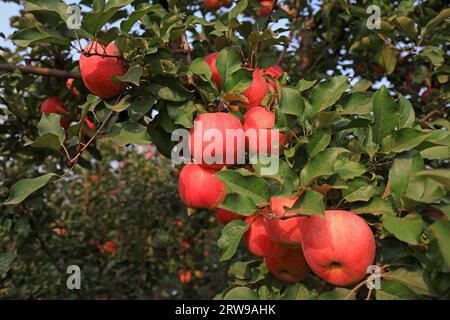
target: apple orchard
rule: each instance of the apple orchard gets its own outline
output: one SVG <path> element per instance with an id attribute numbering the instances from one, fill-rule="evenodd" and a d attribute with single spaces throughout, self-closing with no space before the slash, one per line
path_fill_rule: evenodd
<path id="1" fill-rule="evenodd" d="M 11 18 L 10 47 L 1 47 L 0 72 L 0 199 L 0 298 L 96 298 L 335 299 L 450 299 L 450 149 L 448 40 L 450 11 L 441 1 L 312 1 L 202 0 L 190 1 L 76 0 L 78 11 L 61 0 L 22 0 L 19 15 Z M 82 270 L 82 290 L 69 291 L 65 286 L 66 267 L 75 264 Z M 80 22 L 75 28 L 68 22 Z"/>

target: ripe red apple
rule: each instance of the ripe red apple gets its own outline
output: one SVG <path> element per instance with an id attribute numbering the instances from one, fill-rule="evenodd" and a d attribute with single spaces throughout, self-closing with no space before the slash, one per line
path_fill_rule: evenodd
<path id="1" fill-rule="evenodd" d="M 370 228 L 364 219 L 349 211 L 337 210 L 327 210 L 324 217 L 316 215 L 310 217 L 306 223 L 303 229 L 302 249 L 306 260 L 314 273 L 329 283 L 339 286 L 347 286 L 356 283 L 366 275 L 367 271 L 367 267 L 373 263 L 376 249 L 374 236 Z"/>
<path id="2" fill-rule="evenodd" d="M 246 222 L 249 226 L 249 228 L 243 237 L 249 251 L 257 256 L 265 257 L 269 255 L 274 249 L 276 245 L 269 237 L 264 226 L 264 220 L 263 216 L 259 215 L 253 215 L 246 218 Z"/>
<path id="3" fill-rule="evenodd" d="M 197 164 L 190 163 L 184 166 L 180 173 L 178 183 L 178 188 L 181 199 L 189 208 L 196 208 L 215 209 L 222 202 L 226 195 L 225 185 L 218 179 L 214 175 L 217 171 L 213 169 L 204 167 Z"/>
<path id="4" fill-rule="evenodd" d="M 45 99 L 41 105 L 40 112 L 43 113 L 56 113 L 61 115 L 60 123 L 62 127 L 66 129 L 70 126 L 71 120 L 64 117 L 63 117 L 65 113 L 68 113 L 68 111 L 63 105 L 64 102 L 60 99 L 56 97 L 50 97 Z"/>
<path id="5" fill-rule="evenodd" d="M 302 229 L 308 219 L 307 217 L 292 217 L 294 218 L 282 219 L 265 219 L 265 227 L 268 234 L 272 241 L 280 244 L 294 246 L 301 246 L 302 236 Z M 298 197 L 293 197 L 289 198 L 270 198 L 270 206 L 274 215 L 278 217 L 284 216 L 295 215 L 295 213 L 287 213 L 284 207 L 291 208 L 295 203 Z"/>
<path id="6" fill-rule="evenodd" d="M 274 145 L 275 154 L 279 154 L 283 146 L 286 142 L 286 136 L 280 132 L 278 138 L 272 137 L 272 132 L 276 132 L 274 130 L 270 130 L 275 126 L 275 114 L 262 107 L 254 107 L 246 112 L 244 115 L 244 129 L 246 133 L 246 143 L 251 154 L 271 154 L 271 145 Z M 262 141 L 266 136 L 266 147 L 262 146 Z M 250 134 L 254 131 L 254 137 Z"/>
<path id="7" fill-rule="evenodd" d="M 216 64 L 217 57 L 219 53 L 220 52 L 213 52 L 204 58 L 205 60 L 208 64 L 211 70 L 212 75 L 211 77 L 212 79 L 215 83 L 219 91 L 221 87 L 221 79 L 218 72 Z"/>
<path id="8" fill-rule="evenodd" d="M 225 166 L 225 164 L 234 164 L 238 161 L 238 156 L 243 156 L 245 152 L 245 144 L 244 133 L 242 125 L 238 118 L 229 113 L 219 112 L 215 113 L 204 113 L 197 116 L 194 120 L 194 128 L 190 129 L 189 150 L 196 163 L 213 168 L 219 169 Z M 241 139 L 237 136 L 233 137 L 231 136 L 235 134 L 241 134 Z M 230 137 L 227 140 L 227 133 Z M 227 153 L 229 159 L 227 160 Z"/>
<path id="9" fill-rule="evenodd" d="M 258 10 L 259 17 L 260 16 L 268 16 L 272 14 L 273 8 L 273 2 L 271 1 L 260 1 L 260 3 L 261 7 Z"/>
<path id="10" fill-rule="evenodd" d="M 280 78 L 283 73 L 283 72 L 282 68 L 278 65 L 274 65 L 262 71 L 264 75 L 269 75 L 274 78 L 276 79 Z"/>
<path id="11" fill-rule="evenodd" d="M 81 93 L 78 90 L 74 85 L 74 78 L 68 78 L 66 82 L 66 86 L 68 90 L 72 92 L 75 96 L 77 96 Z"/>
<path id="12" fill-rule="evenodd" d="M 219 0 L 204 0 L 204 4 L 205 8 L 209 9 L 210 10 L 214 10 L 214 11 L 221 7 L 221 1 Z"/>
<path id="13" fill-rule="evenodd" d="M 218 223 L 222 225 L 225 225 L 234 220 L 238 219 L 242 220 L 246 219 L 246 216 L 243 216 L 227 210 L 219 208 L 216 213 Z"/>
<path id="14" fill-rule="evenodd" d="M 178 271 L 179 279 L 180 283 L 183 284 L 188 284 L 191 280 L 191 272 L 187 270 L 182 269 Z"/>
<path id="15" fill-rule="evenodd" d="M 277 244 L 269 255 L 270 256 L 265 257 L 265 262 L 267 266 L 268 270 L 273 276 L 282 281 L 289 282 L 295 282 L 300 281 L 309 273 L 310 269 L 303 255 L 301 248 L 285 247 Z"/>
<path id="16" fill-rule="evenodd" d="M 253 76 L 252 81 L 250 85 L 242 94 L 244 96 L 248 99 L 248 103 L 246 104 L 247 110 L 255 107 L 261 106 L 262 101 L 268 92 L 268 87 L 265 79 L 262 73 L 258 68 L 253 71 Z"/>
<path id="17" fill-rule="evenodd" d="M 79 60 L 81 76 L 85 85 L 89 91 L 98 96 L 104 98 L 109 98 L 115 96 L 126 87 L 126 83 L 112 81 L 114 76 L 122 76 L 125 72 L 123 62 L 116 46 L 112 43 L 105 47 L 101 44 L 95 41 L 93 41 L 84 48 Z"/>
<path id="18" fill-rule="evenodd" d="M 221 5 L 227 8 L 230 8 L 232 6 L 233 2 L 233 0 L 222 0 L 221 3 Z"/>

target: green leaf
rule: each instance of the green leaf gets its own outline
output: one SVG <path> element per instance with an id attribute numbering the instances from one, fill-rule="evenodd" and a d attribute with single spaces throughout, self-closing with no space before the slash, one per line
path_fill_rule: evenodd
<path id="1" fill-rule="evenodd" d="M 445 8 L 447 9 L 442 10 L 437 16 L 430 20 L 422 30 L 421 34 L 422 36 L 426 36 L 434 31 L 435 27 L 436 28 L 446 20 L 450 15 L 450 8 Z"/>
<path id="2" fill-rule="evenodd" d="M 448 268 L 450 268 L 450 221 L 445 221 L 439 220 L 432 224 L 430 228 L 433 234 L 436 239 L 441 253 Z"/>
<path id="3" fill-rule="evenodd" d="M 142 3 L 131 13 L 129 17 L 121 22 L 120 27 L 121 31 L 124 33 L 128 33 L 136 22 L 150 12 L 159 10 L 164 9 L 159 5 L 151 5 L 147 3 Z"/>
<path id="4" fill-rule="evenodd" d="M 197 109 L 193 101 L 190 100 L 180 105 L 170 104 L 167 105 L 167 109 L 169 117 L 173 120 L 175 124 L 179 124 L 186 128 L 192 128 L 194 125 L 193 120 L 194 114 Z"/>
<path id="5" fill-rule="evenodd" d="M 244 221 L 240 220 L 234 220 L 225 225 L 217 242 L 218 247 L 221 251 L 220 261 L 224 261 L 228 260 L 233 257 L 239 245 L 241 239 L 244 234 L 249 228 L 248 224 Z"/>
<path id="6" fill-rule="evenodd" d="M 383 220 L 383 227 L 392 234 L 398 239 L 409 244 L 416 245 L 420 244 L 420 237 L 424 229 L 424 221 L 418 216 L 413 215 L 409 215 L 404 218 L 399 218 L 392 215 L 384 215 Z"/>
<path id="7" fill-rule="evenodd" d="M 82 28 L 91 34 L 95 35 L 102 29 L 104 25 L 112 19 L 117 13 L 120 9 L 128 5 L 135 0 L 109 0 L 105 6 L 101 6 L 97 7 L 95 11 L 85 14 L 82 20 Z"/>
<path id="8" fill-rule="evenodd" d="M 373 196 L 377 194 L 376 182 L 371 182 L 365 177 L 359 177 L 354 179 L 347 182 L 348 189 L 343 189 L 342 194 L 344 198 L 347 202 L 365 201 L 369 201 Z"/>
<path id="9" fill-rule="evenodd" d="M 287 287 L 281 296 L 280 299 L 285 300 L 312 300 L 311 294 L 305 286 L 306 285 L 299 283 L 297 283 Z"/>
<path id="10" fill-rule="evenodd" d="M 142 75 L 143 71 L 143 67 L 140 65 L 131 65 L 130 67 L 124 75 L 114 77 L 116 78 L 122 82 L 135 84 L 136 86 L 140 86 L 140 79 Z"/>
<path id="11" fill-rule="evenodd" d="M 60 138 L 56 135 L 52 133 L 45 133 L 33 141 L 31 141 L 25 144 L 25 146 L 26 146 L 30 145 L 31 147 L 38 148 L 44 148 L 51 149 L 55 151 L 59 151 L 61 147 L 61 145 Z"/>
<path id="12" fill-rule="evenodd" d="M 17 255 L 15 251 L 11 252 L 9 252 L 1 254 L 0 255 L 0 279 L 9 271 Z"/>
<path id="13" fill-rule="evenodd" d="M 318 300 L 355 300 L 355 292 L 354 294 L 351 290 L 344 288 L 334 288 L 333 290 L 322 293 L 319 295 Z"/>
<path id="14" fill-rule="evenodd" d="M 442 66 L 445 60 L 444 59 L 444 51 L 440 48 L 433 46 L 426 46 L 417 57 L 427 60 L 433 64 L 434 66 L 438 67 Z"/>
<path id="15" fill-rule="evenodd" d="M 450 189 L 450 170 L 446 169 L 436 169 L 432 170 L 426 170 L 420 171 L 415 174 L 416 176 L 425 177 L 429 178 L 444 186 L 448 189 Z"/>
<path id="16" fill-rule="evenodd" d="M 378 216 L 387 215 L 389 214 L 394 216 L 396 212 L 394 208 L 390 199 L 386 199 L 384 200 L 378 197 L 374 197 L 369 203 L 365 204 L 359 204 L 353 207 L 351 211 L 357 214 L 370 214 Z"/>
<path id="17" fill-rule="evenodd" d="M 311 118 L 321 111 L 322 111 L 336 103 L 341 96 L 349 87 L 348 78 L 345 76 L 337 76 L 322 82 L 315 86 L 312 90 L 310 99 L 313 109 L 309 114 L 309 118 Z"/>
<path id="18" fill-rule="evenodd" d="M 426 140 L 429 135 L 429 133 L 410 128 L 403 128 L 402 130 L 396 131 L 391 135 L 386 137 L 382 140 L 382 147 L 381 151 L 385 153 L 393 152 L 400 153 L 414 149 L 416 147 Z"/>
<path id="19" fill-rule="evenodd" d="M 301 92 L 305 91 L 311 88 L 316 84 L 317 80 L 312 80 L 300 79 L 296 86 L 297 90 L 298 90 Z"/>
<path id="20" fill-rule="evenodd" d="M 159 78 L 153 78 L 152 82 L 149 85 L 149 90 L 155 95 L 163 100 L 171 101 L 176 102 L 182 102 L 192 98 L 191 93 L 178 82 L 174 78 L 161 77 Z"/>
<path id="21" fill-rule="evenodd" d="M 111 129 L 110 134 L 104 137 L 110 139 L 114 142 L 118 144 L 123 146 L 129 144 L 150 144 L 150 137 L 147 131 L 146 127 L 132 121 L 128 121 L 114 124 Z"/>
<path id="22" fill-rule="evenodd" d="M 294 88 L 290 87 L 282 87 L 280 91 L 280 103 L 279 107 L 282 113 L 286 114 L 295 115 L 298 119 L 303 120 L 304 118 L 305 101 L 298 90 Z"/>
<path id="23" fill-rule="evenodd" d="M 411 39 L 412 39 L 416 36 L 418 32 L 417 27 L 414 21 L 410 18 L 406 16 L 400 16 L 402 17 L 398 17 L 395 21 L 395 23 L 397 27 L 400 32 L 401 33 Z"/>
<path id="24" fill-rule="evenodd" d="M 415 113 L 413 108 L 411 104 L 407 99 L 402 96 L 400 96 L 398 101 L 399 111 L 399 115 L 398 128 L 409 128 L 413 126 L 415 119 Z"/>
<path id="25" fill-rule="evenodd" d="M 268 204 L 270 197 L 270 189 L 268 183 L 262 178 L 256 176 L 252 174 L 248 175 L 242 175 L 243 171 L 227 170 L 223 170 L 214 175 L 225 184 L 231 193 L 236 193 L 249 198 L 258 206 Z"/>
<path id="26" fill-rule="evenodd" d="M 343 148 L 334 148 L 328 148 L 314 156 L 306 165 L 301 172 L 300 178 L 302 186 L 306 186 L 310 183 L 316 178 L 323 176 L 328 176 L 334 173 L 334 165 L 336 160 L 340 155 L 344 153 L 348 153 L 349 151 Z"/>
<path id="27" fill-rule="evenodd" d="M 325 129 L 321 129 L 317 131 L 312 135 L 308 138 L 308 142 L 306 146 L 306 148 L 310 157 L 314 157 L 317 154 L 322 151 L 330 144 L 331 140 L 331 129 L 327 128 Z"/>
<path id="28" fill-rule="evenodd" d="M 394 48 L 386 47 L 385 47 L 379 52 L 378 57 L 378 64 L 384 69 L 386 74 L 389 75 L 394 71 L 397 63 L 397 52 Z"/>
<path id="29" fill-rule="evenodd" d="M 221 79 L 221 83 L 223 88 L 227 87 L 227 84 L 231 79 L 233 74 L 241 69 L 242 61 L 241 63 L 240 57 L 237 51 L 233 48 L 223 48 L 219 53 L 216 60 L 216 65 L 219 75 Z"/>
<path id="30" fill-rule="evenodd" d="M 126 110 L 130 107 L 131 103 L 129 102 L 130 96 L 131 95 L 127 95 L 121 99 L 118 103 L 114 105 L 110 105 L 109 103 L 104 102 L 104 103 L 106 107 L 107 108 L 116 112 L 120 112 Z"/>
<path id="31" fill-rule="evenodd" d="M 62 35 L 59 31 L 55 30 L 51 30 L 40 28 L 30 27 L 32 28 L 23 29 L 14 33 L 10 38 L 17 46 L 26 47 L 32 44 L 37 42 L 42 43 L 49 43 L 66 46 L 70 46 L 70 40 Z"/>
<path id="32" fill-rule="evenodd" d="M 352 88 L 351 91 L 354 92 L 363 92 L 371 88 L 373 84 L 370 80 L 366 79 L 362 79 L 356 83 Z"/>
<path id="33" fill-rule="evenodd" d="M 307 215 L 319 215 L 324 216 L 325 214 L 324 198 L 322 194 L 313 190 L 306 190 L 295 203 L 290 209 L 286 209 L 286 212 L 290 212 L 302 214 Z"/>
<path id="34" fill-rule="evenodd" d="M 424 164 L 422 159 L 417 152 L 409 152 L 396 158 L 393 163 L 389 172 L 389 180 L 391 185 L 392 195 L 395 205 L 398 209 L 404 202 L 402 197 L 406 192 L 410 180 L 413 175 L 417 172 L 424 169 Z"/>
<path id="35" fill-rule="evenodd" d="M 41 11 L 41 12 L 54 13 L 58 15 L 64 23 L 67 21 L 67 11 L 68 7 L 63 1 L 57 0 L 23 0 L 25 10 L 28 12 Z"/>
<path id="36" fill-rule="evenodd" d="M 413 292 L 407 287 L 397 281 L 383 280 L 381 290 L 377 290 L 375 294 L 377 300 L 416 300 L 421 298 Z"/>
<path id="37" fill-rule="evenodd" d="M 270 163 L 266 165 L 259 163 L 254 163 L 253 166 L 257 175 L 268 178 L 276 180 L 281 188 L 274 194 L 278 197 L 288 197 L 293 195 L 296 191 L 299 183 L 299 179 L 296 173 L 293 172 L 286 162 L 279 160 L 279 168 L 275 174 L 268 174 L 262 169 L 265 168 L 270 167 Z"/>
<path id="38" fill-rule="evenodd" d="M 57 175 L 53 173 L 47 173 L 47 174 L 34 178 L 23 179 L 17 182 L 12 185 L 8 199 L 3 203 L 6 205 L 16 204 L 20 203 L 28 197 L 32 193 L 36 191 L 44 186 L 53 180 Z"/>
<path id="39" fill-rule="evenodd" d="M 258 208 L 251 198 L 234 193 L 229 193 L 218 207 L 232 212 L 241 215 L 248 216 L 255 212 Z"/>
<path id="40" fill-rule="evenodd" d="M 197 58 L 192 61 L 192 62 L 189 67 L 190 72 L 194 74 L 198 75 L 205 81 L 209 81 L 211 78 L 212 74 L 211 69 L 204 59 L 202 58 Z"/>
<path id="41" fill-rule="evenodd" d="M 346 159 L 337 159 L 335 163 L 335 170 L 344 180 L 351 179 L 355 177 L 359 176 L 366 172 L 366 170 L 365 166 L 361 163 L 354 161 L 353 161 Z"/>
<path id="42" fill-rule="evenodd" d="M 441 160 L 446 160 L 450 158 L 450 147 L 444 146 L 435 146 L 437 147 L 433 147 L 425 149 L 420 152 L 420 155 L 425 159 L 429 159 L 434 160 L 432 159 Z"/>
<path id="43" fill-rule="evenodd" d="M 156 100 L 155 98 L 151 98 L 143 97 L 142 96 L 134 99 L 128 109 L 127 108 L 130 118 L 130 120 L 134 121 L 138 121 L 152 109 Z"/>
<path id="44" fill-rule="evenodd" d="M 371 92 L 353 92 L 353 93 L 346 95 L 339 101 L 339 105 L 343 106 L 343 110 L 339 112 L 344 115 L 347 114 L 355 114 L 366 115 L 373 111 L 373 100 L 374 94 Z"/>
<path id="45" fill-rule="evenodd" d="M 430 288 L 425 279 L 424 270 L 420 268 L 408 267 L 406 268 L 399 268 L 391 271 L 386 275 L 389 280 L 394 280 L 406 286 L 415 293 L 419 295 L 430 296 L 432 295 Z"/>
<path id="46" fill-rule="evenodd" d="M 259 298 L 258 294 L 249 288 L 245 287 L 236 287 L 232 289 L 224 296 L 224 300 L 258 300 Z"/>
<path id="47" fill-rule="evenodd" d="M 415 176 L 410 179 L 408 184 L 408 188 L 403 196 L 405 199 L 409 199 L 421 203 L 436 203 L 442 200 L 446 193 L 443 186 L 435 180 L 425 176 Z"/>
<path id="48" fill-rule="evenodd" d="M 398 119 L 397 118 L 397 114 L 398 112 L 396 104 L 393 97 L 391 97 L 388 91 L 384 85 L 375 93 L 373 100 L 373 104 L 374 120 L 372 125 L 374 142 L 380 144 L 383 138 L 392 133 L 396 127 Z"/>
<path id="49" fill-rule="evenodd" d="M 54 113 L 42 113 L 42 115 L 40 121 L 37 126 L 40 137 L 41 136 L 45 134 L 50 133 L 58 137 L 60 144 L 63 144 L 65 139 L 65 134 L 63 129 L 60 124 L 61 115 Z"/>

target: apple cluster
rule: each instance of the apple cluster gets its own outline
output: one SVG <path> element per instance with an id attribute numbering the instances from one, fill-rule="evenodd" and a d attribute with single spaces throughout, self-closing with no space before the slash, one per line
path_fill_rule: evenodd
<path id="1" fill-rule="evenodd" d="M 249 227 L 243 238 L 249 251 L 256 256 L 263 257 L 270 273 L 281 281 L 292 282 L 300 281 L 311 271 L 326 281 L 337 286 L 346 286 L 356 283 L 366 275 L 368 266 L 373 263 L 375 256 L 375 241 L 372 231 L 364 219 L 349 211 L 337 210 L 326 210 L 325 215 L 308 215 L 300 216 L 287 212 L 285 208 L 292 208 L 299 197 L 285 198 L 271 197 L 270 204 L 247 217 L 218 207 L 227 195 L 225 185 L 214 175 L 226 165 L 217 163 L 206 164 L 204 158 L 193 155 L 195 159 L 200 159 L 200 163 L 188 163 L 181 171 L 178 184 L 180 197 L 189 208 L 217 209 L 217 221 L 224 225 L 235 219 L 245 220 Z M 189 149 L 194 152 L 194 141 L 202 141 L 202 146 L 196 150 L 205 149 L 209 141 L 201 138 L 207 129 L 216 129 L 220 131 L 242 129 L 271 130 L 275 125 L 275 113 L 261 104 L 266 95 L 275 85 L 274 81 L 280 78 L 283 72 L 279 66 L 273 66 L 265 70 L 254 68 L 251 85 L 241 94 L 246 98 L 243 126 L 234 114 L 223 112 L 199 114 L 194 121 L 202 122 L 202 130 L 196 130 L 195 126 L 190 130 Z M 221 79 L 216 66 L 217 52 L 204 57 L 211 69 L 212 79 L 219 90 L 221 86 Z M 239 146 L 239 141 L 227 144 L 224 140 L 222 150 L 215 150 L 215 155 L 225 163 L 225 153 L 235 154 Z M 285 145 L 287 136 L 280 133 L 279 145 Z M 268 150 L 260 150 L 258 141 L 255 152 L 267 154 Z M 248 170 L 253 171 L 252 167 L 246 166 Z M 267 145 L 270 146 L 272 141 L 268 141 Z"/>

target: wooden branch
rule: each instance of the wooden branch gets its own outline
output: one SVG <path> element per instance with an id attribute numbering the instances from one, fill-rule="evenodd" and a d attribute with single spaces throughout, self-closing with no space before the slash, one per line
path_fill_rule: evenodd
<path id="1" fill-rule="evenodd" d="M 6 71 L 8 72 L 12 72 L 17 69 L 24 73 L 34 74 L 39 75 L 50 76 L 64 78 L 74 78 L 78 79 L 82 77 L 79 72 L 72 72 L 64 70 L 58 69 L 38 67 L 29 66 L 21 65 L 16 65 L 4 63 L 0 63 L 0 70 Z"/>

